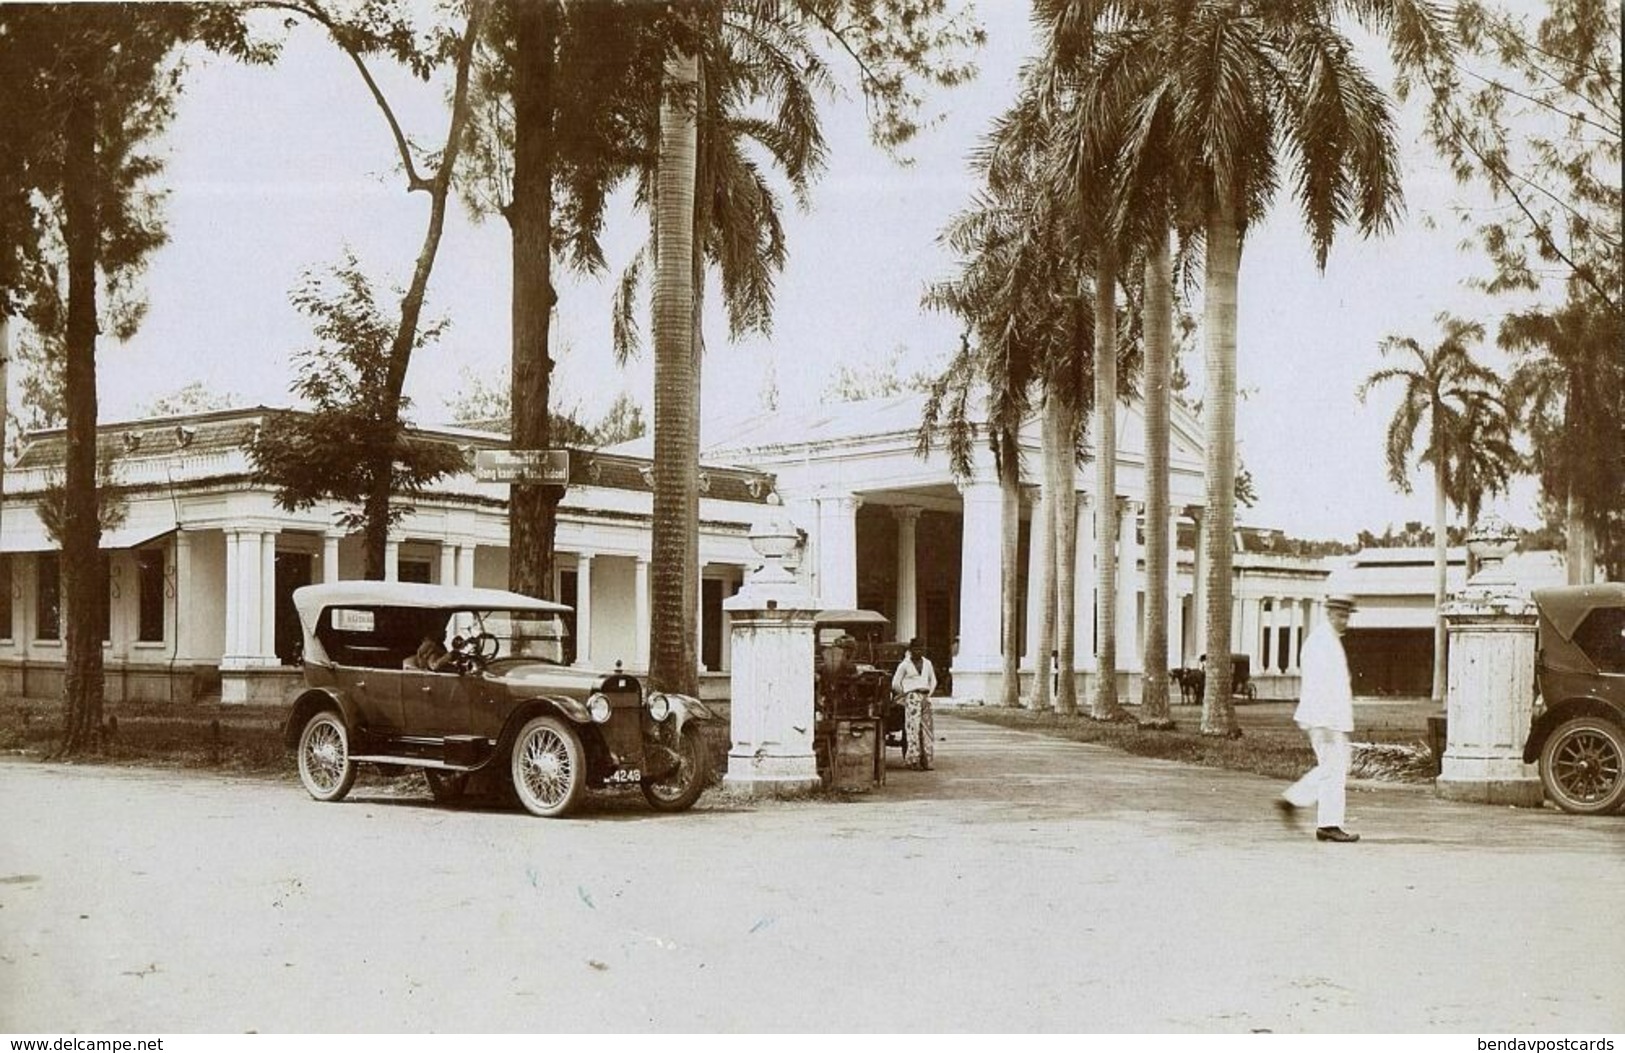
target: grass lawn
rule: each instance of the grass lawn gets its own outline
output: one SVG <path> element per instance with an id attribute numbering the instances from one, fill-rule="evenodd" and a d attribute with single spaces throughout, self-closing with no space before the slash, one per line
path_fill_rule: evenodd
<path id="1" fill-rule="evenodd" d="M 1295 778 L 1314 765 L 1313 753 L 1303 732 L 1292 722 L 1293 702 L 1265 702 L 1235 706 L 1242 737 L 1231 739 L 1200 735 L 1201 710 L 1194 706 L 1173 706 L 1174 731 L 1144 729 L 1133 723 L 1099 723 L 1088 718 L 982 706 L 955 707 L 950 711 L 958 716 L 1080 742 L 1097 743 L 1138 755 L 1283 778 Z M 1427 718 L 1438 711 L 1429 701 L 1357 702 L 1352 778 L 1428 784 L 1434 776 L 1434 762 L 1427 738 Z"/>
<path id="2" fill-rule="evenodd" d="M 1200 735 L 1200 709 L 1192 706 L 1173 706 L 1175 731 L 1153 731 L 1130 724 L 1100 724 L 1088 719 L 990 707 L 954 707 L 955 715 L 1082 742 L 1098 743 L 1139 755 L 1292 779 L 1314 764 L 1305 735 L 1291 722 L 1293 703 L 1253 703 L 1235 707 L 1244 735 L 1235 740 Z M 86 761 L 271 774 L 293 772 L 292 757 L 280 739 L 286 706 L 215 705 L 108 705 L 108 732 L 101 752 Z M 1427 718 L 1437 710 L 1425 701 L 1357 702 L 1353 777 L 1424 784 L 1433 778 L 1433 759 L 1427 744 Z M 0 752 L 46 757 L 60 737 L 60 704 L 49 700 L 0 698 Z M 725 765 L 728 737 L 725 723 L 716 727 L 715 760 Z"/>

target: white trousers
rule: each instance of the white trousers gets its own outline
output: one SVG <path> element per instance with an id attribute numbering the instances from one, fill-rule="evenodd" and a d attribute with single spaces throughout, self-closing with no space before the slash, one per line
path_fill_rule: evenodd
<path id="1" fill-rule="evenodd" d="M 1317 805 L 1317 827 L 1340 827 L 1344 824 L 1346 808 L 1346 781 L 1350 764 L 1351 748 L 1348 733 L 1327 728 L 1310 727 L 1306 729 L 1318 764 L 1283 793 L 1284 798 L 1296 806 L 1305 807 L 1312 803 Z"/>

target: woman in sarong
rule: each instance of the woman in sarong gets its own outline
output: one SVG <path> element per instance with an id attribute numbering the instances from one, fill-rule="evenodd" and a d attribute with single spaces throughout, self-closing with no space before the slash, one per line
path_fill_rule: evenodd
<path id="1" fill-rule="evenodd" d="M 907 650 L 894 675 L 892 682 L 893 695 L 903 695 L 905 708 L 905 760 L 909 767 L 919 770 L 931 770 L 934 753 L 934 733 L 930 697 L 938 685 L 933 665 L 925 656 L 918 637 L 909 642 Z"/>

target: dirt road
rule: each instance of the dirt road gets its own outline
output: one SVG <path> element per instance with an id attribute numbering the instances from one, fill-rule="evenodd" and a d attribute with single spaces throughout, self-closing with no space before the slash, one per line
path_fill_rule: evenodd
<path id="1" fill-rule="evenodd" d="M 291 781 L 0 763 L 0 1032 L 833 1030 L 1625 1032 L 1618 963 L 1625 930 L 1625 821 L 1444 803 L 1416 790 L 1355 793 L 1350 825 L 1366 835 L 1358 846 L 1323 845 L 1281 823 L 1268 806 L 1281 784 L 1253 776 L 1185 767 L 942 717 L 936 773 L 892 769 L 884 791 L 848 802 L 744 803 L 713 791 L 685 816 L 653 816 L 634 801 L 597 801 L 578 819 L 544 822 L 511 811 L 443 809 L 362 789 L 343 805 L 316 805 Z"/>

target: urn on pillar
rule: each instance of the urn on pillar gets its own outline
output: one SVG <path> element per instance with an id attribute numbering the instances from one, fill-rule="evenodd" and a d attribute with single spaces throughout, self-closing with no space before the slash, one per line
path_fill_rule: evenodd
<path id="1" fill-rule="evenodd" d="M 749 795 L 786 795 L 803 793 L 820 786 L 813 749 L 815 689 L 814 668 L 816 600 L 784 565 L 801 536 L 776 495 L 770 495 L 762 516 L 752 525 L 750 541 L 764 564 L 747 578 L 741 591 L 722 605 L 731 614 L 731 743 L 725 785 Z"/>
<path id="2" fill-rule="evenodd" d="M 1461 591 L 1448 598 L 1442 610 L 1449 641 L 1446 703 L 1448 740 L 1435 790 L 1447 799 L 1539 807 L 1543 794 L 1535 767 L 1523 762 L 1522 743 L 1529 726 L 1534 690 L 1537 612 L 1531 596 L 1514 581 L 1504 562 L 1516 546 L 1516 533 L 1502 519 L 1488 516 L 1468 539 L 1468 547 L 1482 567 Z"/>

